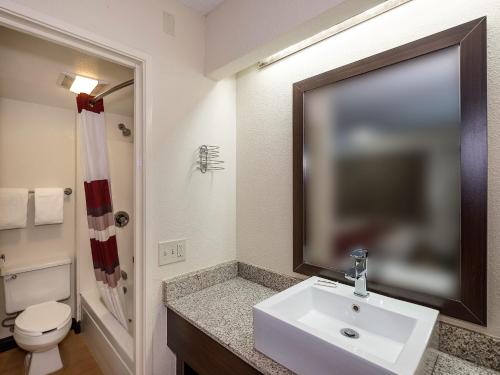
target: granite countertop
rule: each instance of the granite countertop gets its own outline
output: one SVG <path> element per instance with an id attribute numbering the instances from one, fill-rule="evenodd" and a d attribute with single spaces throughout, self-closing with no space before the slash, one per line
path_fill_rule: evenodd
<path id="1" fill-rule="evenodd" d="M 165 305 L 249 364 L 264 374 L 274 375 L 279 374 L 292 374 L 294 373 L 254 349 L 252 313 L 252 306 L 261 301 L 275 294 L 300 280 L 249 265 L 236 262 L 229 262 L 218 267 L 214 267 L 164 282 L 164 299 Z M 472 363 L 444 353 L 437 351 L 437 358 L 433 371 L 433 375 L 487 375 L 500 374 L 496 371 L 478 366 Z"/>
<path id="2" fill-rule="evenodd" d="M 173 310 L 215 340 L 260 371 L 265 374 L 293 374 L 289 370 L 254 349 L 252 317 L 252 306 L 278 292 L 240 277 L 231 279 L 173 301 L 168 303 L 168 307 Z"/>

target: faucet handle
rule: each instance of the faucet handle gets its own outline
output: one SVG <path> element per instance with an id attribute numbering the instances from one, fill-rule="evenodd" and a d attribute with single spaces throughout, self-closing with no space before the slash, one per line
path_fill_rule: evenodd
<path id="1" fill-rule="evenodd" d="M 357 268 L 355 267 L 351 267 L 345 272 L 344 277 L 349 280 L 353 281 L 357 280 L 359 276 L 358 275 Z"/>
<path id="2" fill-rule="evenodd" d="M 367 258 L 368 256 L 368 250 L 366 249 L 360 248 L 358 249 L 352 250 L 350 253 L 350 257 L 354 258 L 356 260 L 362 260 Z"/>

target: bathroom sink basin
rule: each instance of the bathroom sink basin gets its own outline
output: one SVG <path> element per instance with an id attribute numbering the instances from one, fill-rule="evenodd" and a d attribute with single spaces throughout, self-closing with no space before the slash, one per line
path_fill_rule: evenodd
<path id="1" fill-rule="evenodd" d="M 259 351 L 298 374 L 368 374 L 372 375 L 385 374 L 424 374 L 432 370 L 432 352 L 429 348 L 438 344 L 434 342 L 438 311 L 418 305 L 383 296 L 372 292 L 366 298 L 355 296 L 353 287 L 316 277 L 312 277 L 253 306 L 253 316 L 255 348 Z"/>

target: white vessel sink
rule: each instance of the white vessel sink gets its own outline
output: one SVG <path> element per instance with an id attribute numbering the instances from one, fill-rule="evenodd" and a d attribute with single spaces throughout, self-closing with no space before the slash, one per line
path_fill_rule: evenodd
<path id="1" fill-rule="evenodd" d="M 259 351 L 298 374 L 332 375 L 339 374 L 418 374 L 427 372 L 428 352 L 438 316 L 438 311 L 418 305 L 383 296 L 372 292 L 365 298 L 354 296 L 352 287 L 316 277 L 312 277 L 253 306 L 253 316 L 255 348 Z M 353 330 L 359 336 L 355 338 L 347 337 L 340 332 L 345 328 Z"/>

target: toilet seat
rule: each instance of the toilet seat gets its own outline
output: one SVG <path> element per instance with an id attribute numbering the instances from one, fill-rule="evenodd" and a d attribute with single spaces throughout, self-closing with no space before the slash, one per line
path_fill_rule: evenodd
<path id="1" fill-rule="evenodd" d="M 50 301 L 30 306 L 17 317 L 15 321 L 15 328 L 19 334 L 30 336 L 39 336 L 64 328 L 71 320 L 71 309 L 68 305 L 54 301 Z"/>

